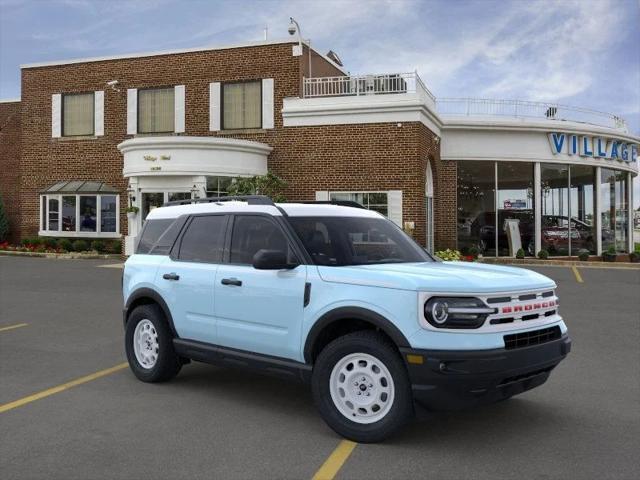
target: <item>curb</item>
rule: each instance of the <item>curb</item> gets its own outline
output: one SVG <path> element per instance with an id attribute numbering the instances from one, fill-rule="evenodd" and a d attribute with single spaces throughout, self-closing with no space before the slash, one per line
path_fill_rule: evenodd
<path id="1" fill-rule="evenodd" d="M 88 254 L 78 253 L 55 253 L 33 252 L 24 252 L 14 251 L 0 250 L 0 256 L 34 257 L 44 258 L 63 259 L 121 259 L 121 254 L 104 254 L 92 253 Z"/>
<path id="2" fill-rule="evenodd" d="M 532 266 L 555 267 L 577 267 L 586 268 L 617 269 L 640 270 L 640 263 L 620 262 L 584 261 L 554 260 L 540 260 L 530 259 L 520 260 L 516 259 L 500 260 L 482 258 L 484 259 L 478 259 L 478 263 L 519 266 Z"/>

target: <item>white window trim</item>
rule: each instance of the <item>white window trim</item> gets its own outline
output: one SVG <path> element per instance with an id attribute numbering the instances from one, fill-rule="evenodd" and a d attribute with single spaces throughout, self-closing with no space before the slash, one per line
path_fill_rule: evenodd
<path id="1" fill-rule="evenodd" d="M 127 135 L 134 135 L 138 133 L 137 122 L 137 107 L 138 103 L 137 96 L 137 89 L 133 88 L 127 90 Z"/>
<path id="2" fill-rule="evenodd" d="M 94 91 L 94 137 L 104 136 L 104 91 Z"/>
<path id="3" fill-rule="evenodd" d="M 62 94 L 52 94 L 52 101 L 52 138 L 58 138 L 62 137 Z"/>
<path id="4" fill-rule="evenodd" d="M 274 78 L 266 78 L 262 80 L 262 129 L 274 129 L 274 114 L 275 110 L 274 103 Z"/>
<path id="5" fill-rule="evenodd" d="M 66 194 L 62 193 L 60 194 L 42 194 L 39 196 L 40 204 L 40 209 L 42 209 L 42 198 L 46 197 L 46 211 L 40 214 L 46 216 L 40 226 L 44 226 L 48 228 L 45 230 L 39 229 L 38 236 L 49 237 L 74 238 L 120 238 L 120 195 L 111 193 L 97 194 L 86 194 L 72 193 Z M 96 232 L 79 231 L 79 219 L 80 197 L 96 197 Z M 101 232 L 101 196 L 116 196 L 116 232 Z M 62 231 L 62 197 L 71 196 L 76 197 L 76 231 Z M 49 198 L 58 199 L 58 230 L 49 230 Z"/>
<path id="6" fill-rule="evenodd" d="M 221 82 L 213 82 L 209 84 L 209 131 L 221 131 Z"/>
<path id="7" fill-rule="evenodd" d="M 176 85 L 174 88 L 174 133 L 185 133 L 185 85 Z"/>

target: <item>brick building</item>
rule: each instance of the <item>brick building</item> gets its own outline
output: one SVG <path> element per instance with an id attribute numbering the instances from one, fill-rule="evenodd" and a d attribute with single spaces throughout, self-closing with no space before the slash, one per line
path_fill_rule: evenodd
<path id="1" fill-rule="evenodd" d="M 416 73 L 352 76 L 335 60 L 304 47 L 300 56 L 295 41 L 273 41 L 241 45 L 22 65 L 20 102 L 0 102 L 0 188 L 11 223 L 13 241 L 32 235 L 79 238 L 124 238 L 126 253 L 130 253 L 147 211 L 169 200 L 224 194 L 233 177 L 262 174 L 271 171 L 286 181 L 288 200 L 352 199 L 381 212 L 408 231 L 428 249 L 477 247 L 488 255 L 511 255 L 517 245 L 531 253 L 553 246 L 560 255 L 585 247 L 598 254 L 612 241 L 620 252 L 630 248 L 631 177 L 637 173 L 637 137 L 629 135 L 618 117 L 570 118 L 574 114 L 587 112 L 528 102 L 529 115 L 494 110 L 495 105 L 471 100 L 435 99 Z M 604 141 L 604 153 L 566 150 L 573 140 L 587 138 L 592 151 Z M 550 221 L 567 240 L 551 245 L 554 231 L 544 230 Z M 570 177 L 570 164 L 590 167 Z M 509 219 L 518 224 L 518 231 L 505 232 Z M 128 205 L 139 207 L 139 213 L 126 215 Z M 605 206 L 604 184 L 612 191 Z M 552 137 L 563 144 L 554 151 Z M 576 216 L 580 224 L 566 220 Z"/>

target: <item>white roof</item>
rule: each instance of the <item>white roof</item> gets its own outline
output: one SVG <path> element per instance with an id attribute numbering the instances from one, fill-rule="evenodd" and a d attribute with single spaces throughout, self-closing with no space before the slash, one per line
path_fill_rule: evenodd
<path id="1" fill-rule="evenodd" d="M 251 205 L 241 201 L 224 201 L 226 202 L 188 204 L 155 208 L 148 214 L 147 219 L 165 219 L 176 218 L 182 215 L 206 213 L 234 213 L 245 212 L 266 213 L 275 216 L 282 216 L 281 211 L 276 207 L 280 207 L 290 216 L 329 216 L 352 217 L 383 218 L 383 216 L 377 212 L 360 208 L 326 204 L 319 204 L 283 203 L 276 206 L 266 205 Z"/>

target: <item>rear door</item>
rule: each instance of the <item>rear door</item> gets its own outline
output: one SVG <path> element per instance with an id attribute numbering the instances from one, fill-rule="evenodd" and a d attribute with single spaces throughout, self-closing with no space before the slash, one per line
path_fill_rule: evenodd
<path id="1" fill-rule="evenodd" d="M 304 264 L 288 270 L 257 270 L 252 265 L 253 256 L 261 249 L 282 250 L 288 253 L 290 260 L 297 260 L 290 239 L 281 226 L 273 217 L 264 215 L 234 215 L 229 241 L 228 263 L 224 263 L 218 268 L 215 284 L 216 312 L 219 344 L 225 346 L 253 352 L 300 360 L 300 340 L 304 303 L 304 294 L 307 271 Z"/>
<path id="2" fill-rule="evenodd" d="M 182 338 L 217 344 L 216 320 L 214 308 L 214 288 L 217 270 L 222 260 L 224 242 L 228 220 L 228 215 L 197 215 L 188 220 L 183 233 L 174 247 L 171 254 L 158 269 L 156 283 L 162 290 L 161 292 L 171 311 L 177 333 Z"/>

